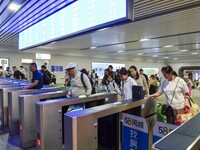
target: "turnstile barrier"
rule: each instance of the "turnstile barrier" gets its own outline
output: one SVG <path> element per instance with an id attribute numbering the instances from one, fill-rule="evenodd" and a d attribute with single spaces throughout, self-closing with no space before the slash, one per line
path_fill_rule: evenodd
<path id="1" fill-rule="evenodd" d="M 35 103 L 37 102 L 49 100 L 53 100 L 53 99 L 66 97 L 67 91 L 54 91 L 56 92 L 51 92 L 35 94 L 25 95 L 20 95 L 19 98 L 19 117 L 20 135 L 20 146 L 23 150 L 24 149 L 36 146 L 36 129 L 35 108 Z M 52 117 L 51 115 L 50 117 Z"/>
<path id="2" fill-rule="evenodd" d="M 0 108 L 1 124 L 3 126 L 8 126 L 8 119 L 9 121 L 8 112 L 8 92 L 11 91 L 16 90 L 20 90 L 24 88 L 24 86 L 20 86 L 11 85 L 4 87 L 0 88 Z"/>
<path id="3" fill-rule="evenodd" d="M 84 149 L 91 150 L 96 150 L 94 149 L 103 150 L 107 149 L 120 150 L 121 148 L 121 119 L 122 121 L 121 113 L 134 112 L 134 108 L 136 108 L 140 107 L 140 113 L 147 121 L 149 132 L 148 138 L 152 137 L 153 129 L 153 125 L 156 119 L 156 104 L 155 100 L 151 99 L 144 99 L 140 100 L 129 100 L 121 102 L 114 103 L 101 106 L 93 107 L 89 109 L 82 110 L 65 114 L 65 120 L 64 118 L 65 126 L 64 124 L 65 130 L 65 137 L 64 150 L 80 150 Z M 109 119 L 114 114 L 116 129 L 117 132 L 114 139 L 112 139 L 113 144 L 109 146 L 109 140 L 114 137 L 104 138 L 104 144 L 102 144 L 102 137 L 99 137 L 100 129 L 102 125 L 101 120 L 106 118 L 108 115 Z M 153 141 L 149 140 L 149 148 L 151 145 Z M 155 107 L 149 107 L 148 104 L 149 104 Z M 104 126 L 105 124 L 103 120 Z M 42 145 L 42 140 L 41 143 Z"/>
<path id="4" fill-rule="evenodd" d="M 37 149 L 43 150 L 47 150 L 63 149 L 63 140 L 65 139 L 64 134 L 64 113 L 68 112 L 70 106 L 77 104 L 84 104 L 85 107 L 88 108 L 113 102 L 117 102 L 117 95 L 115 94 L 99 93 L 101 94 L 96 94 L 83 98 L 68 98 L 56 100 L 41 102 L 36 103 L 36 120 L 37 124 L 36 128 L 37 132 L 37 143 Z M 87 120 L 86 120 L 81 123 L 86 123 Z"/>
<path id="5" fill-rule="evenodd" d="M 9 91 L 8 94 L 8 108 L 9 124 L 9 134 L 11 135 L 15 135 L 19 134 L 19 103 L 18 96 L 22 95 L 38 93 L 53 92 L 53 91 L 64 90 L 68 89 L 68 87 L 47 87 L 49 88 L 35 89 L 29 89 L 13 91 Z"/>

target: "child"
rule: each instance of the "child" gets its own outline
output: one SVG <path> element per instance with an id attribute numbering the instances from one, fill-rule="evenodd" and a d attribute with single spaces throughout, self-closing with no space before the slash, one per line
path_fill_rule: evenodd
<path id="1" fill-rule="evenodd" d="M 120 95 L 121 95 L 121 93 L 118 86 L 113 78 L 113 76 L 112 75 L 108 75 L 108 79 L 107 79 L 109 84 L 107 86 L 107 91 L 110 92 L 115 92 Z"/>

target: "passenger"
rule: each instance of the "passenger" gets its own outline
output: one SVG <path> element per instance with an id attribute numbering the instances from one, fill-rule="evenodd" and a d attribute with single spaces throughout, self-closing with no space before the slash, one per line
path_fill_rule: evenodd
<path id="1" fill-rule="evenodd" d="M 84 95 L 89 96 L 91 93 L 92 89 L 90 81 L 88 77 L 86 76 L 88 75 L 83 74 L 83 81 L 85 85 L 85 87 L 83 84 L 81 80 L 81 73 L 82 72 L 78 71 L 78 67 L 76 63 L 75 62 L 71 62 L 67 65 L 66 69 L 67 73 L 70 77 L 71 90 L 70 90 L 66 96 L 69 97 L 77 97 L 81 95 Z"/>
<path id="2" fill-rule="evenodd" d="M 121 69 L 117 69 L 116 72 L 115 81 L 119 88 L 121 88 L 121 79 L 120 81 L 119 70 Z"/>
<path id="3" fill-rule="evenodd" d="M 6 78 L 10 78 L 12 75 L 12 71 L 11 73 L 10 67 L 7 67 L 5 72 L 5 76 Z"/>
<path id="4" fill-rule="evenodd" d="M 184 78 L 185 81 L 187 85 L 189 92 L 189 96 L 191 96 L 192 88 L 193 84 L 191 80 L 191 73 L 190 72 L 186 72 Z"/>
<path id="5" fill-rule="evenodd" d="M 12 68 L 14 72 L 14 78 L 17 79 L 21 79 L 25 76 L 18 70 L 17 70 L 16 66 L 13 66 Z"/>
<path id="6" fill-rule="evenodd" d="M 156 93 L 159 86 L 159 82 L 154 75 L 151 75 L 149 81 L 149 86 L 150 84 L 149 90 L 149 94 L 153 94 Z"/>
<path id="7" fill-rule="evenodd" d="M 52 83 L 56 84 L 56 74 L 55 69 L 52 69 L 51 72 L 51 83 Z"/>
<path id="8" fill-rule="evenodd" d="M 98 86 L 99 82 L 99 75 L 98 77 L 97 73 L 95 73 L 95 86 Z"/>
<path id="9" fill-rule="evenodd" d="M 148 80 L 148 76 L 144 73 L 143 69 L 140 69 L 139 71 L 141 76 L 142 74 L 145 78 L 148 85 L 149 78 Z"/>
<path id="10" fill-rule="evenodd" d="M 113 66 L 111 65 L 108 66 L 109 73 L 113 78 L 115 80 L 116 73 L 113 71 Z"/>
<path id="11" fill-rule="evenodd" d="M 94 79 L 95 79 L 95 74 L 96 74 L 94 69 L 93 71 L 92 69 L 91 78 Z"/>
<path id="12" fill-rule="evenodd" d="M 189 92 L 187 86 L 186 82 L 181 78 L 174 75 L 174 71 L 172 67 L 168 65 L 166 67 L 162 67 L 161 71 L 163 75 L 166 79 L 162 82 L 158 92 L 157 92 L 153 94 L 148 96 L 149 98 L 156 97 L 157 97 L 164 93 L 166 98 L 166 101 L 167 105 L 172 107 L 174 114 L 174 118 L 176 119 L 171 122 L 170 120 L 171 119 L 167 117 L 167 122 L 170 123 L 174 123 L 174 121 L 176 121 L 177 114 L 185 113 L 184 112 L 185 103 L 185 99 L 184 97 L 189 94 L 187 93 Z"/>
<path id="13" fill-rule="evenodd" d="M 160 80 L 157 75 L 156 73 L 155 75 L 154 75 L 158 82 L 160 82 Z"/>
<path id="14" fill-rule="evenodd" d="M 144 87 L 143 88 L 144 94 L 149 94 L 149 90 L 147 82 L 144 75 L 143 74 L 139 74 L 137 68 L 135 66 L 131 66 L 130 68 L 129 66 L 129 70 L 131 74 L 131 77 L 135 79 L 137 83 L 137 85 Z"/>
<path id="15" fill-rule="evenodd" d="M 106 69 L 104 71 L 104 76 L 102 80 L 101 85 L 103 86 L 106 85 L 104 86 L 108 85 L 108 81 L 107 78 L 108 80 L 109 71 L 110 70 Z"/>
<path id="16" fill-rule="evenodd" d="M 113 76 L 112 75 L 108 75 L 108 80 L 109 84 L 107 86 L 107 91 L 110 92 L 114 92 L 119 95 L 121 95 L 121 91 L 120 91 L 118 86 L 113 78 Z"/>
<path id="17" fill-rule="evenodd" d="M 173 71 L 173 75 L 177 77 L 178 77 L 178 73 L 177 75 L 176 71 Z"/>
<path id="18" fill-rule="evenodd" d="M 93 80 L 91 80 L 93 79 L 89 77 L 89 74 L 87 70 L 85 69 L 81 69 L 81 72 L 87 75 L 88 79 L 89 78 L 92 89 L 92 90 L 91 94 L 95 94 L 96 92 L 95 88 L 95 84 Z M 81 82 L 84 84 L 83 81 Z M 86 85 L 84 85 L 84 86 L 85 86 Z"/>
<path id="19" fill-rule="evenodd" d="M 24 89 L 41 89 L 43 86 L 43 79 L 42 75 L 38 69 L 37 71 L 37 64 L 35 63 L 31 63 L 29 66 L 30 71 L 33 73 L 32 78 L 32 84 L 31 84 L 27 87 Z"/>
<path id="20" fill-rule="evenodd" d="M 64 77 L 64 86 L 70 86 L 70 77 L 66 72 L 66 75 Z"/>
<path id="21" fill-rule="evenodd" d="M 5 77 L 5 72 L 2 67 L 1 65 L 0 67 L 0 77 Z"/>
<path id="22" fill-rule="evenodd" d="M 23 79 L 27 80 L 26 75 L 26 71 L 23 66 L 20 66 L 20 70 L 19 70 L 22 74 L 22 79 Z"/>
<path id="23" fill-rule="evenodd" d="M 47 69 L 45 65 L 42 65 L 41 68 L 41 72 L 43 76 L 43 85 L 49 85 L 51 82 L 51 74 Z"/>
<path id="24" fill-rule="evenodd" d="M 120 78 L 123 83 L 122 90 L 122 100 L 127 100 L 132 99 L 132 87 L 133 85 L 137 85 L 137 83 L 134 79 L 130 77 L 128 71 L 127 72 L 126 68 L 122 67 L 119 72 L 119 74 Z"/>

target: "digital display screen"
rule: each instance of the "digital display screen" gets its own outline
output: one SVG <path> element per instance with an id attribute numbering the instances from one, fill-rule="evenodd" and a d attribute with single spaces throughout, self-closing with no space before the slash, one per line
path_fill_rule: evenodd
<path id="1" fill-rule="evenodd" d="M 159 69 L 157 68 L 142 68 L 144 73 L 149 77 L 152 75 L 153 75 L 157 74 L 159 77 Z"/>
<path id="2" fill-rule="evenodd" d="M 92 70 L 94 70 L 97 74 L 101 80 L 102 78 L 103 80 L 104 74 L 104 70 L 108 68 L 109 65 L 112 65 L 113 67 L 113 71 L 117 71 L 115 70 L 120 69 L 123 67 L 125 67 L 125 64 L 115 63 L 106 63 L 92 62 Z"/>
<path id="3" fill-rule="evenodd" d="M 129 15 L 128 8 L 128 2 L 131 0 L 79 0 L 62 9 L 30 27 L 19 33 L 19 49 L 24 49 L 40 45 L 76 34 L 87 31 L 97 28 L 102 28 L 112 23 L 116 23 L 118 22 L 127 20 Z"/>
<path id="4" fill-rule="evenodd" d="M 54 69 L 54 71 L 59 72 L 63 72 L 63 66 L 51 66 L 51 70 Z"/>

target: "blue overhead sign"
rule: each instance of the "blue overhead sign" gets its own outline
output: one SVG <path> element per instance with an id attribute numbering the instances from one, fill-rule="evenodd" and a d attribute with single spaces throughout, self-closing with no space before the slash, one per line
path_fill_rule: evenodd
<path id="1" fill-rule="evenodd" d="M 128 19 L 132 19 L 133 10 L 133 5 L 131 5 L 132 0 L 79 0 L 53 14 L 50 16 L 19 33 L 19 49 L 25 49 L 41 45 L 50 42 L 64 38 L 77 34 L 91 30 L 105 27 L 111 24 L 117 23 Z"/>
<path id="2" fill-rule="evenodd" d="M 122 133 L 122 150 L 148 150 L 148 127 L 145 118 L 140 117 L 124 113 L 122 113 L 123 122 Z"/>

